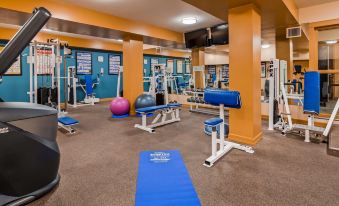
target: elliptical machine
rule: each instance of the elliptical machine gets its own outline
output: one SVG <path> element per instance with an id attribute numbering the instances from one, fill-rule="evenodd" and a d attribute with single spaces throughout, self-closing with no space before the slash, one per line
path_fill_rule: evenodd
<path id="1" fill-rule="evenodd" d="M 60 154 L 56 139 L 58 124 L 57 110 L 46 106 L 30 103 L 8 103 L 4 102 L 0 104 L 0 201 L 0 205 L 25 205 L 31 202 L 52 190 L 58 183 L 60 179 L 58 173 L 60 158 Z M 8 43 L 0 55 L 0 76 L 4 74 L 24 49 L 47 22 L 51 16 L 50 12 L 44 8 L 39 8 L 34 10 L 32 17 L 28 20 L 13 38 Z"/>

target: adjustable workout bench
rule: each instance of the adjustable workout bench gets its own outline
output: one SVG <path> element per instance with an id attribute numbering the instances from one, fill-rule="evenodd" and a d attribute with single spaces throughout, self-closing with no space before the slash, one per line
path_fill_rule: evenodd
<path id="1" fill-rule="evenodd" d="M 70 117 L 64 116 L 66 117 L 62 117 L 58 118 L 58 127 L 63 129 L 65 130 L 70 134 L 74 134 L 76 131 L 72 126 L 79 124 L 79 121 L 74 119 Z"/>
<path id="2" fill-rule="evenodd" d="M 179 110 L 181 106 L 181 104 L 175 103 L 171 103 L 173 104 L 161 105 L 155 106 L 137 109 L 136 112 L 140 114 L 142 117 L 142 124 L 136 124 L 135 127 L 149 132 L 154 134 L 155 130 L 154 128 L 164 125 L 180 121 Z M 147 115 L 155 112 L 159 112 L 155 118 L 150 125 L 147 125 Z M 169 114 L 171 118 L 167 120 L 167 114 Z"/>
<path id="3" fill-rule="evenodd" d="M 241 109 L 241 102 L 240 93 L 236 91 L 223 90 L 217 89 L 206 89 L 204 93 L 204 100 L 208 103 L 215 106 L 219 106 L 219 117 L 206 120 L 204 123 L 206 127 L 212 128 L 212 145 L 211 147 L 212 151 L 212 155 L 204 161 L 204 166 L 208 167 L 212 167 L 216 161 L 228 153 L 231 149 L 237 149 L 249 153 L 254 153 L 254 151 L 251 147 L 244 145 L 225 140 L 225 136 L 226 134 L 224 124 L 225 126 L 225 120 L 224 109 L 225 107 L 230 108 Z M 218 135 L 217 131 L 218 126 L 220 131 Z"/>

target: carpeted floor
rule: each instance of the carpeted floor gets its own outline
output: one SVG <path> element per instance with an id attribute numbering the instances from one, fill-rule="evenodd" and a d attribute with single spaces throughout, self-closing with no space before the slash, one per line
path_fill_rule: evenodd
<path id="1" fill-rule="evenodd" d="M 277 132 L 264 131 L 263 140 L 256 146 L 254 155 L 234 150 L 221 160 L 212 168 L 207 168 L 201 165 L 210 154 L 210 138 L 203 133 L 203 121 L 211 116 L 191 113 L 185 110 L 181 112 L 182 122 L 156 129 L 156 134 L 149 134 L 133 127 L 135 123 L 139 123 L 140 119 L 136 117 L 116 120 L 111 119 L 106 104 L 84 107 L 69 111 L 71 115 L 82 122 L 75 128 L 79 130 L 78 134 L 71 136 L 58 133 L 58 140 L 62 156 L 60 169 L 61 181 L 58 187 L 51 193 L 39 200 L 31 204 L 31 206 L 47 205 L 52 206 L 97 206 L 130 206 L 134 205 L 139 152 L 146 150 L 180 150 L 202 204 L 208 206 L 247 205 L 328 205 L 339 205 L 339 158 L 326 155 L 326 144 L 305 143 L 299 138 L 287 138 L 282 136 Z"/>

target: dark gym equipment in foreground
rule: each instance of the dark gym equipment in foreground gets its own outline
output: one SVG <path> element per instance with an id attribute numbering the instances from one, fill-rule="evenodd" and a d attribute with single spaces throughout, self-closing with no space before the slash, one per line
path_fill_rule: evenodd
<path id="1" fill-rule="evenodd" d="M 0 199 L 0 205 L 25 205 L 50 191 L 58 184 L 60 178 L 58 174 L 60 155 L 58 146 L 56 141 L 57 125 L 57 111 L 49 107 L 36 104 L 26 103 L 14 103 L 2 102 L 0 105 Z M 24 49 L 47 22 L 51 16 L 50 12 L 44 8 L 39 8 L 34 11 L 32 16 L 9 42 L 0 55 L 0 76 L 4 74 Z"/>

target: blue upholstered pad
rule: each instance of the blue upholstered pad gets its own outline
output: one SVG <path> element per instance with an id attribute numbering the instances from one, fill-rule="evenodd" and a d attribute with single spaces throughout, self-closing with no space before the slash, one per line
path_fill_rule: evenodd
<path id="1" fill-rule="evenodd" d="M 91 95 L 93 94 L 93 90 L 92 86 L 93 82 L 92 77 L 91 75 L 85 75 L 85 77 L 86 91 L 87 95 Z"/>
<path id="2" fill-rule="evenodd" d="M 306 113 L 319 114 L 320 110 L 320 73 L 318 72 L 307 72 L 305 73 L 304 86 L 305 84 L 304 93 L 304 112 Z"/>
<path id="3" fill-rule="evenodd" d="M 154 106 L 142 108 L 136 109 L 136 112 L 139 113 L 148 113 L 153 112 L 157 110 L 168 108 L 167 105 L 157 105 L 159 106 Z"/>
<path id="4" fill-rule="evenodd" d="M 219 118 L 210 118 L 212 119 L 205 120 L 204 124 L 210 126 L 215 126 L 223 122 L 223 120 Z"/>
<path id="5" fill-rule="evenodd" d="M 168 151 L 145 151 L 140 153 L 139 165 L 138 172 L 135 203 L 135 206 L 200 206 L 201 204 L 195 190 L 188 172 L 183 161 L 179 151 L 173 150 Z"/>
<path id="6" fill-rule="evenodd" d="M 181 107 L 181 104 L 177 103 L 171 103 L 166 105 L 169 106 L 167 107 L 174 108 Z"/>
<path id="7" fill-rule="evenodd" d="M 74 119 L 70 117 L 60 117 L 62 118 L 58 118 L 58 121 L 63 124 L 63 125 L 68 126 L 74 125 L 79 123 L 79 121 Z"/>
<path id="8" fill-rule="evenodd" d="M 223 104 L 225 107 L 234 108 L 241 108 L 241 101 L 240 94 L 238 91 L 234 91 L 215 89 L 206 89 L 204 93 L 204 99 L 208 104 L 217 105 Z"/>
<path id="9" fill-rule="evenodd" d="M 181 106 L 181 104 L 173 103 L 166 105 L 161 105 L 148 107 L 136 109 L 136 112 L 139 113 L 148 113 L 153 112 L 159 110 L 170 108 L 176 108 Z"/>

